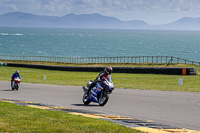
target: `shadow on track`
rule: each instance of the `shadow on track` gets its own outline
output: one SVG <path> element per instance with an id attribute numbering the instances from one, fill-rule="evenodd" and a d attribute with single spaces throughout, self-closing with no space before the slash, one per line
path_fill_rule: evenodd
<path id="1" fill-rule="evenodd" d="M 79 104 L 72 104 L 70 105 L 79 106 L 91 106 L 89 107 L 93 106 L 96 107 L 100 105 L 89 104 L 91 105 Z"/>
<path id="2" fill-rule="evenodd" d="M 13 90 L 0 90 L 3 91 L 15 91 Z"/>

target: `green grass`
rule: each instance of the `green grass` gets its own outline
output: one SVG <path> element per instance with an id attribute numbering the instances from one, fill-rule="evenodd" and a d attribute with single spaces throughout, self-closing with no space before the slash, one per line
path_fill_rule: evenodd
<path id="1" fill-rule="evenodd" d="M 115 85 L 115 88 L 136 89 L 153 90 L 159 90 L 178 91 L 199 92 L 200 92 L 200 76 L 199 74 L 195 75 L 183 76 L 185 75 L 170 75 L 148 74 L 133 74 L 117 73 L 113 73 L 112 75 L 113 81 Z M 77 86 L 81 86 L 86 85 L 87 82 L 92 79 L 92 80 L 96 78 L 96 76 L 100 73 L 92 72 L 79 72 L 59 71 L 45 70 L 39 69 L 35 69 L 16 67 L 0 67 L 0 80 L 6 81 L 10 81 L 12 74 L 17 70 L 19 70 L 22 77 L 22 82 L 29 83 L 51 84 L 64 85 Z M 183 79 L 183 85 L 178 85 L 178 81 L 179 77 Z M 47 80 L 43 80 L 43 79 L 44 74 L 45 76 L 46 74 Z M 199 70 L 199 66 L 197 69 Z"/>
<path id="2" fill-rule="evenodd" d="M 0 132 L 18 132 L 22 133 L 27 132 L 43 132 L 41 133 L 50 132 L 66 132 L 87 133 L 137 133 L 141 132 L 112 122 L 111 122 L 98 119 L 88 118 L 81 116 L 77 116 L 69 114 L 65 112 L 59 111 L 45 110 L 37 109 L 19 105 L 4 102 L 0 101 Z"/>
<path id="3" fill-rule="evenodd" d="M 0 100 L 0 132 L 82 132 L 126 132 L 140 132 L 111 122 L 78 116 L 71 115 L 64 112 L 58 111 L 40 110 L 8 103 L 2 102 Z M 136 74 L 114 73 L 112 75 L 113 81 L 115 85 L 115 88 L 136 89 L 160 90 L 179 91 L 200 92 L 200 68 L 194 65 L 176 64 L 172 64 L 168 67 L 197 67 L 198 74 L 193 76 L 171 75 L 145 74 Z M 17 70 L 19 70 L 22 77 L 22 82 L 29 83 L 54 84 L 61 85 L 82 86 L 87 84 L 88 80 L 95 79 L 99 73 L 91 72 L 79 72 L 57 71 L 37 69 L 24 68 L 18 67 L 9 67 L 0 67 L 0 81 L 10 81 L 12 74 Z M 147 65 L 136 64 L 138 65 L 132 64 L 84 64 L 84 66 L 103 66 L 110 65 L 114 66 L 135 67 L 165 67 L 165 64 L 145 64 Z M 56 63 L 47 63 L 39 62 L 35 64 L 52 65 L 72 65 L 74 64 Z M 179 77 L 183 79 L 183 85 L 178 85 L 178 81 Z M 46 75 L 47 79 L 43 80 L 43 75 Z M 83 64 L 77 64 L 77 66 L 83 66 Z"/>

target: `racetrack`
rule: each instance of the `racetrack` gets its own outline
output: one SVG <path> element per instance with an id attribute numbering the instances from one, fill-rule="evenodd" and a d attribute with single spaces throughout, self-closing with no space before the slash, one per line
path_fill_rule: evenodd
<path id="1" fill-rule="evenodd" d="M 52 105 L 61 106 L 72 108 L 88 110 L 98 112 L 115 115 L 119 115 L 138 119 L 147 120 L 152 120 L 152 121 L 179 127 L 197 130 L 200 130 L 200 93 L 184 92 L 161 91 L 143 90 L 119 89 L 115 89 L 111 95 L 109 101 L 105 106 L 101 107 L 96 103 L 92 103 L 88 106 L 85 106 L 82 102 L 82 98 L 83 92 L 82 87 L 76 86 L 47 85 L 24 83 L 22 82 L 20 87 L 18 91 L 11 91 L 10 82 L 4 81 L 0 81 L 0 98 L 5 98 L 9 99 L 22 100 Z"/>

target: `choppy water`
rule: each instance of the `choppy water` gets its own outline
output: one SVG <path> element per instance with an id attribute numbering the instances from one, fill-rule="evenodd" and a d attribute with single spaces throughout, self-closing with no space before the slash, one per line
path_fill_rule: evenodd
<path id="1" fill-rule="evenodd" d="M 0 27 L 0 55 L 13 55 L 36 56 L 47 56 L 70 57 L 104 57 L 127 56 L 174 56 L 190 60 L 196 61 L 200 61 L 200 32 L 184 31 L 147 31 L 125 30 L 112 30 L 78 29 L 73 29 L 33 28 L 10 28 Z"/>

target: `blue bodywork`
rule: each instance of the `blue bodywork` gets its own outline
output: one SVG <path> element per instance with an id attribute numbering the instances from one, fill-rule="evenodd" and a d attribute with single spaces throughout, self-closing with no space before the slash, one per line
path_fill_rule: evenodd
<path id="1" fill-rule="evenodd" d="M 94 102 L 98 102 L 98 98 L 97 98 L 99 94 L 103 88 L 103 86 L 102 88 L 98 82 L 96 85 L 96 86 L 91 89 L 90 98 L 89 96 L 88 100 Z"/>
<path id="2" fill-rule="evenodd" d="M 104 106 L 107 102 L 109 98 L 109 94 L 114 90 L 114 85 L 111 79 L 109 82 L 107 79 L 104 79 L 104 81 L 96 82 L 96 84 L 90 91 L 89 93 L 88 90 L 84 85 L 83 88 L 84 92 L 85 92 L 83 96 L 83 102 L 86 106 L 87 105 L 91 102 L 94 102 L 99 103 L 100 106 Z M 89 81 L 87 85 L 87 87 L 89 87 L 94 83 L 93 81 Z"/>
<path id="3" fill-rule="evenodd" d="M 97 102 L 98 104 L 99 100 L 98 102 L 99 97 L 102 97 L 106 91 L 107 94 L 110 94 L 114 88 L 114 85 L 112 81 L 109 82 L 108 80 L 104 80 L 103 82 L 98 82 L 97 81 L 96 86 L 93 87 L 90 92 L 89 97 L 87 95 L 87 91 L 88 91 L 86 87 L 83 87 L 85 93 L 88 98 L 87 99 L 88 102 Z M 90 84 L 93 82 L 88 83 Z"/>

